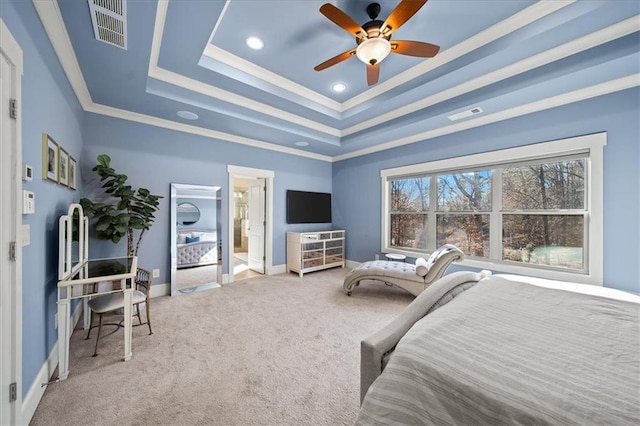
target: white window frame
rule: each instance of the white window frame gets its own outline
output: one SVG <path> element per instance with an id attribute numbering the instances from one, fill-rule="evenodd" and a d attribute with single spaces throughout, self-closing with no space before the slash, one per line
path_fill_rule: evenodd
<path id="1" fill-rule="evenodd" d="M 587 168 L 586 203 L 587 218 L 585 248 L 587 255 L 586 273 L 545 269 L 533 265 L 529 266 L 491 260 L 464 259 L 457 264 L 470 267 L 550 279 L 598 285 L 603 286 L 603 246 L 604 242 L 603 225 L 604 147 L 607 143 L 607 133 L 598 133 L 489 152 L 381 170 L 381 251 L 401 253 L 411 257 L 424 257 L 425 253 L 390 246 L 390 224 L 389 218 L 390 194 L 388 181 L 410 175 L 445 173 L 453 173 L 461 169 L 479 169 L 495 167 L 506 163 L 552 159 L 554 157 L 586 154 Z M 493 214 L 491 227 L 497 226 L 501 227 L 501 223 L 493 223 L 500 220 L 500 215 Z M 496 253 L 499 242 L 491 238 L 491 252 Z M 494 199 L 500 196 L 501 186 L 499 191 L 492 189 Z"/>

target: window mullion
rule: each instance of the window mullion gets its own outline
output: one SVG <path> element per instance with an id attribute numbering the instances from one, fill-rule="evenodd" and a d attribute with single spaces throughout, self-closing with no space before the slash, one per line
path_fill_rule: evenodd
<path id="1" fill-rule="evenodd" d="M 490 214 L 490 249 L 489 258 L 495 260 L 502 260 L 502 177 L 501 169 L 492 169 L 492 210 Z"/>
<path id="2" fill-rule="evenodd" d="M 382 243 L 380 248 L 383 252 L 388 249 L 391 243 L 390 239 L 391 219 L 391 214 L 390 210 L 391 204 L 391 186 L 390 181 L 382 177 L 381 182 L 381 194 L 382 222 L 381 226 L 382 238 Z"/>
<path id="3" fill-rule="evenodd" d="M 428 227 L 427 250 L 431 252 L 435 251 L 437 247 L 437 230 L 436 223 L 437 219 L 436 214 L 438 200 L 437 197 L 437 176 L 433 174 L 430 178 L 430 196 L 429 211 L 427 219 Z"/>

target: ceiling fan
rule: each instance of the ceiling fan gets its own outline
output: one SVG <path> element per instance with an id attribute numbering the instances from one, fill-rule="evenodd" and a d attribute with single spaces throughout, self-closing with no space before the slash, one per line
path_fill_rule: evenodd
<path id="1" fill-rule="evenodd" d="M 391 35 L 414 15 L 428 0 L 402 0 L 391 13 L 384 22 L 376 19 L 380 13 L 381 7 L 378 3 L 371 3 L 366 9 L 367 13 L 371 20 L 361 26 L 341 10 L 328 2 L 320 7 L 320 12 L 330 20 L 351 34 L 356 38 L 357 47 L 342 53 L 314 67 L 315 71 L 320 71 L 339 63 L 355 55 L 367 65 L 367 85 L 373 85 L 378 82 L 380 70 L 380 62 L 390 53 L 421 57 L 434 57 L 441 47 L 432 44 L 418 41 L 397 40 L 391 41 Z"/>

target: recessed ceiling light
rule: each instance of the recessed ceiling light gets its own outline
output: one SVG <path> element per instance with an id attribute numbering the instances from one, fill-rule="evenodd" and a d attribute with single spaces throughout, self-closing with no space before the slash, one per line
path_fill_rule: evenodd
<path id="1" fill-rule="evenodd" d="M 295 145 L 302 147 L 310 145 L 309 144 L 309 143 L 305 141 L 297 141 L 299 142 L 295 142 Z"/>
<path id="2" fill-rule="evenodd" d="M 263 40 L 259 38 L 254 36 L 251 36 L 246 39 L 246 43 L 248 47 L 255 50 L 259 50 L 263 48 L 264 44 Z"/>
<path id="3" fill-rule="evenodd" d="M 346 90 L 347 87 L 346 84 L 342 83 L 336 83 L 332 86 L 332 90 L 335 92 L 340 93 Z"/>
<path id="4" fill-rule="evenodd" d="M 184 119 L 193 120 L 195 120 L 199 118 L 199 117 L 197 114 L 190 111 L 178 111 L 177 114 L 180 117 Z"/>

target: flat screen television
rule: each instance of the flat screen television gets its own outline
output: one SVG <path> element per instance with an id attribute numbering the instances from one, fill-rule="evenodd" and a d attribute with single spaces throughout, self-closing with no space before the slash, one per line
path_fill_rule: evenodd
<path id="1" fill-rule="evenodd" d="M 287 190 L 286 198 L 287 206 L 286 211 L 288 224 L 309 223 L 332 223 L 331 208 L 331 194 L 327 193 L 309 192 L 305 191 Z"/>

